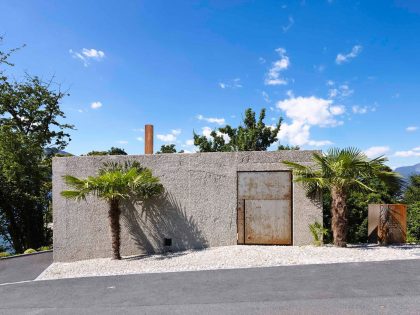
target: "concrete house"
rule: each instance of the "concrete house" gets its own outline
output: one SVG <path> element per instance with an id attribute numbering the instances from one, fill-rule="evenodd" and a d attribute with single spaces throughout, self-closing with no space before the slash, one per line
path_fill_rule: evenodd
<path id="1" fill-rule="evenodd" d="M 293 182 L 293 175 L 281 161 L 288 160 L 311 165 L 313 151 L 278 151 L 276 152 L 241 152 L 145 155 L 127 156 L 91 156 L 54 158 L 53 165 L 54 261 L 70 261 L 111 256 L 110 235 L 106 203 L 93 197 L 81 202 L 66 200 L 59 193 L 66 188 L 62 176 L 66 174 L 84 178 L 90 175 L 95 175 L 104 162 L 134 160 L 151 169 L 154 175 L 159 177 L 167 192 L 161 198 L 141 204 L 126 204 L 121 215 L 121 255 L 134 255 L 238 244 L 301 245 L 312 244 L 312 238 L 308 225 L 317 221 L 322 223 L 322 208 L 320 200 L 310 200 L 302 186 Z"/>

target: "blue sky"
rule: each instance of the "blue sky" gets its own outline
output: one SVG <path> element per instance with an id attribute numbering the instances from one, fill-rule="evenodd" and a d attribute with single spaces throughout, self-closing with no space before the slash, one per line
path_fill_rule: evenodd
<path id="1" fill-rule="evenodd" d="M 237 126 L 246 107 L 251 107 L 257 111 L 267 107 L 267 122 L 271 124 L 281 116 L 285 119 L 279 135 L 282 144 L 298 145 L 306 149 L 326 149 L 332 146 L 358 146 L 372 156 L 386 153 L 392 167 L 420 163 L 420 3 L 415 1 L 342 1 L 338 0 L 274 1 L 73 1 L 0 1 L 0 33 L 6 37 L 1 49 L 14 47 L 26 43 L 26 47 L 12 57 L 17 66 L 10 70 L 18 79 L 24 71 L 47 78 L 54 75 L 58 83 L 71 94 L 61 104 L 69 122 L 77 126 L 67 151 L 80 155 L 91 150 L 104 150 L 114 146 L 122 147 L 130 154 L 142 154 L 144 145 L 142 141 L 144 123 L 155 124 L 155 150 L 165 143 L 176 143 L 178 149 L 193 151 L 192 132 L 204 133 L 225 123 Z"/>

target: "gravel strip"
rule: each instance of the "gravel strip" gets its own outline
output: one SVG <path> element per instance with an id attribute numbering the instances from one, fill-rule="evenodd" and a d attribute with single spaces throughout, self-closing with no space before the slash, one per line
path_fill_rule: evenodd
<path id="1" fill-rule="evenodd" d="M 241 268 L 278 266 L 287 265 L 318 264 L 373 261 L 397 260 L 406 259 L 420 259 L 420 245 L 412 245 L 390 246 L 385 247 L 374 245 L 352 246 L 345 248 L 337 248 L 330 246 L 319 247 L 311 246 L 238 246 L 227 246 L 158 255 L 135 257 L 127 257 L 120 261 L 112 260 L 108 258 L 95 259 L 65 263 L 54 263 L 41 274 L 36 280 L 116 275 L 186 271 Z"/>

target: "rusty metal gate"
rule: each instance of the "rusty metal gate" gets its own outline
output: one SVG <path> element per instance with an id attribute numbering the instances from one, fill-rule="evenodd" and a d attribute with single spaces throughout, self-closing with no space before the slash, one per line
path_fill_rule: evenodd
<path id="1" fill-rule="evenodd" d="M 238 244 L 259 244 L 292 245 L 292 176 L 291 172 L 285 171 L 268 171 L 266 172 L 238 172 L 238 211 L 237 215 L 238 229 Z"/>

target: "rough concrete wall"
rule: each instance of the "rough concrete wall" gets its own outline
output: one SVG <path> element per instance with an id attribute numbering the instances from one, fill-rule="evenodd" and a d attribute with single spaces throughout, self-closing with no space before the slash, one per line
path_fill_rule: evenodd
<path id="1" fill-rule="evenodd" d="M 60 196 L 60 192 L 66 188 L 61 177 L 66 174 L 84 178 L 90 175 L 96 175 L 103 162 L 135 160 L 152 170 L 154 175 L 159 177 L 167 193 L 158 200 L 136 205 L 126 204 L 123 210 L 121 244 L 122 255 L 134 255 L 164 251 L 163 238 L 172 238 L 172 250 L 180 250 L 213 246 L 234 245 L 237 241 L 236 213 L 237 197 L 237 171 L 246 171 L 285 170 L 285 166 L 281 164 L 282 159 L 310 164 L 312 151 L 281 151 L 277 152 L 243 152 L 221 153 L 172 154 L 130 156 L 100 156 L 57 158 L 53 159 L 53 200 L 54 222 L 54 261 L 68 261 L 111 256 L 110 237 L 106 203 L 92 197 L 80 202 L 66 200 Z M 307 225 L 317 220 L 322 223 L 322 208 L 307 198 L 305 192 L 299 185 L 293 184 L 293 245 L 311 244 L 312 238 Z"/>

